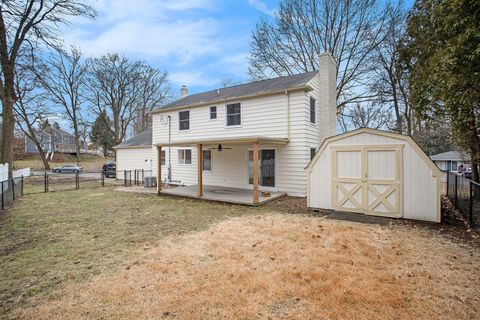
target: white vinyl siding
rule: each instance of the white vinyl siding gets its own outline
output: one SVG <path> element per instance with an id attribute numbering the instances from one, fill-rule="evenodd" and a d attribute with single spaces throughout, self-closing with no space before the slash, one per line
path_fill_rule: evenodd
<path id="1" fill-rule="evenodd" d="M 211 105 L 190 108 L 190 131 L 172 131 L 171 141 L 179 141 L 256 136 L 282 138 L 289 138 L 288 145 L 274 146 L 260 145 L 261 149 L 276 149 L 276 166 L 275 189 L 293 196 L 305 196 L 307 183 L 306 173 L 304 169 L 310 161 L 310 147 L 318 148 L 325 137 L 332 134 L 333 125 L 326 129 L 319 121 L 320 115 L 318 95 L 319 85 L 317 76 L 310 83 L 313 89 L 310 93 L 303 90 L 262 96 L 234 101 L 232 103 L 241 103 L 241 126 L 235 127 L 226 127 L 226 105 L 230 103 L 217 104 L 217 118 L 225 121 L 210 121 L 209 114 Z M 212 160 L 213 166 L 211 172 L 205 171 L 203 178 L 204 184 L 208 185 L 229 186 L 243 188 L 252 188 L 248 183 L 248 151 L 253 145 L 222 145 L 233 149 L 226 149 L 220 152 L 212 149 Z M 192 146 L 192 166 L 179 165 L 177 160 L 179 147 L 172 147 L 172 179 L 180 181 L 186 185 L 197 184 L 196 147 Z M 172 123 L 178 120 L 178 110 L 174 110 L 153 114 L 153 144 L 168 142 L 168 126 L 162 125 L 160 117 L 172 116 Z M 317 99 L 317 125 L 310 125 L 309 103 L 311 95 Z M 219 145 L 204 145 L 204 150 L 208 148 L 215 148 Z M 290 130 L 288 130 L 288 112 L 290 108 Z M 166 175 L 166 170 L 162 170 L 162 175 Z"/>
<path id="2" fill-rule="evenodd" d="M 117 172 L 121 172 L 125 170 L 143 170 L 147 171 L 150 170 L 150 162 L 153 158 L 155 156 L 152 152 L 152 148 L 148 147 L 143 148 L 138 148 L 116 149 L 116 160 L 117 166 L 116 168 Z M 119 173 L 119 178 L 123 179 L 122 173 Z"/>

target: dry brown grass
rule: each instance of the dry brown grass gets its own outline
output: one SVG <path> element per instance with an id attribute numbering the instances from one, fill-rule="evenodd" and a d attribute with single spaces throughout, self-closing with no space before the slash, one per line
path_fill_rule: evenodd
<path id="1" fill-rule="evenodd" d="M 453 242 L 441 235 L 404 226 L 385 227 L 330 220 L 322 218 L 273 214 L 268 216 L 235 218 L 215 225 L 208 230 L 163 241 L 159 246 L 146 251 L 144 257 L 130 267 L 114 274 L 97 277 L 85 284 L 65 287 L 54 300 L 32 301 L 36 306 L 18 310 L 14 313 L 21 318 L 52 319 L 322 319 L 478 319 L 480 312 L 480 255 L 478 249 Z"/>

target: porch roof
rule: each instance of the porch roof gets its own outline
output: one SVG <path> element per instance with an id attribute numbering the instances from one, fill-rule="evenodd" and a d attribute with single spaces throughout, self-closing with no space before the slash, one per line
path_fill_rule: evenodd
<path id="1" fill-rule="evenodd" d="M 201 144 L 205 145 L 214 144 L 248 144 L 253 143 L 273 145 L 285 145 L 289 142 L 288 138 L 273 137 L 251 136 L 246 136 L 242 137 L 233 137 L 213 138 L 197 139 L 176 141 L 170 142 L 161 142 L 156 144 L 156 146 L 177 146 L 196 145 Z"/>

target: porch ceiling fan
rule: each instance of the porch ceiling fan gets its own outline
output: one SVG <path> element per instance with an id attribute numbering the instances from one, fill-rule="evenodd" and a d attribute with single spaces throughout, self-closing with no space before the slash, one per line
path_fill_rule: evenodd
<path id="1" fill-rule="evenodd" d="M 218 147 L 214 148 L 208 148 L 211 150 L 218 150 L 220 152 L 223 150 L 230 150 L 233 148 L 227 147 L 222 147 L 221 143 L 220 145 L 219 143 Z"/>

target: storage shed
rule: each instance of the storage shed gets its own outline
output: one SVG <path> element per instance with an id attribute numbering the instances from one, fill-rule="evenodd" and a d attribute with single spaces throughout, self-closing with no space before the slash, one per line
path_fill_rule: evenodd
<path id="1" fill-rule="evenodd" d="M 414 141 L 408 136 L 377 130 L 364 128 L 328 138 L 324 141 L 306 169 L 308 180 L 307 192 L 308 206 L 312 208 L 354 212 L 372 215 L 440 222 L 440 180 L 442 173 Z"/>
<path id="2" fill-rule="evenodd" d="M 125 170 L 145 170 L 146 173 L 150 171 L 151 164 L 154 154 L 154 150 L 152 147 L 152 129 L 148 129 L 115 147 L 116 154 L 117 172 L 121 172 Z"/>

